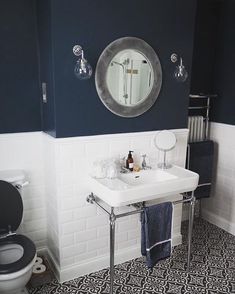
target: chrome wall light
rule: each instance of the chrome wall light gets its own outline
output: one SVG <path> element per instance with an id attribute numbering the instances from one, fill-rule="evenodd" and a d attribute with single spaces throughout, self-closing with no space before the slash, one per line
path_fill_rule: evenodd
<path id="1" fill-rule="evenodd" d="M 84 53 L 82 48 L 80 45 L 76 45 L 73 47 L 73 51 L 74 55 L 79 56 L 79 59 L 78 59 L 74 69 L 74 73 L 77 78 L 82 80 L 91 78 L 92 72 L 92 67 L 84 57 Z"/>
<path id="2" fill-rule="evenodd" d="M 180 61 L 179 65 L 177 65 L 175 69 L 174 74 L 175 79 L 179 82 L 184 82 L 186 81 L 188 77 L 188 73 L 183 64 L 182 58 L 180 56 Z M 177 54 L 175 53 L 173 53 L 170 58 L 173 63 L 175 63 L 177 62 L 179 58 Z"/>

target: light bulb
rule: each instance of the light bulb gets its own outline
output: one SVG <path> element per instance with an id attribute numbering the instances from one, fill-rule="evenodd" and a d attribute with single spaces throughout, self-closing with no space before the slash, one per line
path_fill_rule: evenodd
<path id="1" fill-rule="evenodd" d="M 91 77 L 92 73 L 92 69 L 91 65 L 87 62 L 87 60 L 83 58 L 79 58 L 77 61 L 77 62 L 74 69 L 74 73 L 77 78 L 82 80 L 85 79 L 89 79 Z"/>
<path id="2" fill-rule="evenodd" d="M 176 66 L 176 68 L 174 72 L 174 76 L 178 82 L 185 82 L 187 80 L 188 76 L 188 74 L 182 62 L 182 57 L 180 60 L 180 65 Z"/>

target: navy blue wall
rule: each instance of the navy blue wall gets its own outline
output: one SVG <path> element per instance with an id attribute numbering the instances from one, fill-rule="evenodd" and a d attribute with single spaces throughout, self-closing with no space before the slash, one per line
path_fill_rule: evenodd
<path id="1" fill-rule="evenodd" d="M 176 52 L 182 55 L 189 72 L 192 59 L 194 25 L 196 0 L 165 1 L 159 0 L 134 0 L 114 2 L 106 0 L 94 1 L 69 0 L 43 0 L 37 1 L 38 23 L 35 14 L 35 0 L 2 0 L 0 6 L 0 36 L 2 41 L 0 48 L 1 63 L 0 70 L 0 102 L 0 133 L 44 130 L 54 136 L 60 137 L 149 130 L 186 127 L 187 117 L 188 96 L 190 85 L 190 79 L 184 84 L 178 84 L 172 77 L 174 66 L 169 60 L 170 53 Z M 99 56 L 105 47 L 114 40 L 123 36 L 135 36 L 143 39 L 149 43 L 159 55 L 163 69 L 163 85 L 159 98 L 151 110 L 137 118 L 126 119 L 116 116 L 107 110 L 100 101 L 95 89 L 94 74 L 91 80 L 81 82 L 74 77 L 73 70 L 76 59 L 72 52 L 73 45 L 79 43 L 84 47 L 86 55 L 94 70 Z M 192 69 L 192 92 L 217 92 L 220 97 L 213 102 L 212 121 L 235 124 L 234 108 L 235 104 L 233 75 L 235 66 L 235 23 L 234 19 L 235 5 L 234 0 L 199 0 L 195 40 L 194 61 Z M 47 82 L 48 96 L 48 103 L 43 105 L 43 126 L 41 122 L 40 85 L 43 81 Z M 40 44 L 40 68 L 38 68 L 39 47 L 37 41 L 37 36 Z M 41 82 L 38 79 L 40 69 Z"/>
<path id="2" fill-rule="evenodd" d="M 196 21 L 195 28 L 194 40 L 193 61 L 192 66 L 191 89 L 191 93 L 195 94 L 204 93 L 213 93 L 214 89 L 214 81 L 215 59 L 217 44 L 219 22 L 221 11 L 222 0 L 198 0 L 197 7 Z"/>
<path id="3" fill-rule="evenodd" d="M 214 91 L 219 94 L 218 98 L 214 100 L 212 111 L 212 121 L 235 125 L 235 58 L 235 0 L 225 0 L 221 9 L 221 15 L 219 25 L 219 30 L 217 42 L 217 52 L 215 61 L 214 82 Z"/>
<path id="4" fill-rule="evenodd" d="M 191 91 L 193 93 L 214 93 L 218 94 L 218 98 L 212 99 L 211 118 L 212 121 L 235 125 L 235 86 L 234 79 L 235 57 L 235 0 L 198 0 L 196 23 L 195 29 L 193 61 L 192 68 Z"/>
<path id="5" fill-rule="evenodd" d="M 173 78 L 174 65 L 170 61 L 170 54 L 175 52 L 182 56 L 189 73 L 191 68 L 195 12 L 196 1 L 182 0 L 178 1 L 166 0 L 139 0 L 119 1 L 101 0 L 97 1 L 91 0 L 82 1 L 74 0 L 51 0 L 51 20 L 53 68 L 54 75 L 53 79 L 54 85 L 55 109 L 51 108 L 50 105 L 44 107 L 44 120 L 55 114 L 55 125 L 56 137 L 61 137 L 126 132 L 147 131 L 168 128 L 182 128 L 187 126 L 187 117 L 188 97 L 190 85 L 190 79 L 184 84 L 177 83 Z M 163 70 L 163 83 L 161 93 L 154 106 L 146 113 L 136 118 L 122 118 L 113 114 L 105 108 L 98 96 L 95 88 L 94 75 L 87 81 L 78 81 L 72 72 L 77 58 L 72 54 L 72 49 L 75 44 L 83 45 L 87 58 L 95 70 L 97 61 L 104 48 L 115 39 L 126 36 L 135 36 L 143 39 L 151 45 L 159 56 Z M 42 74 L 42 80 L 47 78 Z"/>
<path id="6" fill-rule="evenodd" d="M 54 83 L 53 58 L 52 34 L 51 29 L 51 14 L 52 14 L 50 1 L 46 0 L 38 0 L 37 3 L 37 21 L 38 35 L 39 45 L 40 83 L 45 82 L 47 85 L 47 104 L 42 103 L 42 130 L 46 132 L 55 137 L 56 135 L 56 128 L 55 121 L 56 117 L 55 108 Z"/>
<path id="7" fill-rule="evenodd" d="M 29 0 L 1 0 L 0 5 L 0 39 L 1 39 L 0 54 L 0 133 L 31 131 L 41 130 L 41 116 L 39 87 L 38 74 L 37 45 L 35 13 L 35 1 Z"/>

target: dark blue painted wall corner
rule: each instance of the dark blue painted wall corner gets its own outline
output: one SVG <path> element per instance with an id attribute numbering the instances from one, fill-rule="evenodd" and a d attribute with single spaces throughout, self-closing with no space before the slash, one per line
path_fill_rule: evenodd
<path id="1" fill-rule="evenodd" d="M 14 0 L 10 1 L 4 0 L 1 1 L 0 18 L 0 37 L 2 41 L 0 48 L 1 63 L 0 70 L 0 99 L 1 103 L 0 112 L 0 133 L 8 133 L 34 131 L 41 130 L 41 110 L 39 84 L 37 40 L 36 28 L 35 5 L 35 0 L 24 0 L 20 1 Z"/>

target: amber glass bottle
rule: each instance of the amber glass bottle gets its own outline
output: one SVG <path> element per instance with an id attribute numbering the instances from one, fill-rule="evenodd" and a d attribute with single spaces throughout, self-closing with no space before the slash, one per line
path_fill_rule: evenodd
<path id="1" fill-rule="evenodd" d="M 128 156 L 126 162 L 126 168 L 130 170 L 131 171 L 133 171 L 134 163 L 133 157 L 132 156 L 132 152 L 134 151 L 129 151 Z"/>

